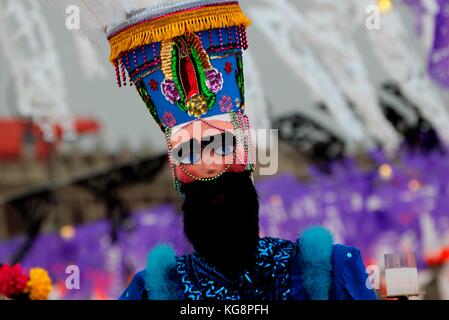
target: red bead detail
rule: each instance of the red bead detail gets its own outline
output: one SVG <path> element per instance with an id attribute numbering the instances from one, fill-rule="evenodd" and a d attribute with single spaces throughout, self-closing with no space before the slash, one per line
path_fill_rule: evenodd
<path id="1" fill-rule="evenodd" d="M 176 120 L 173 114 L 174 113 L 169 112 L 165 112 L 163 119 L 166 126 L 172 128 L 177 124 Z"/>
<path id="2" fill-rule="evenodd" d="M 227 28 L 228 36 L 229 45 L 231 48 L 232 50 L 232 44 L 233 40 L 232 35 L 232 31 L 230 27 Z"/>
<path id="3" fill-rule="evenodd" d="M 151 90 L 156 91 L 157 91 L 159 86 L 158 82 L 153 79 L 151 79 L 149 83 L 149 85 L 151 89 Z"/>
<path id="4" fill-rule="evenodd" d="M 213 35 L 212 30 L 209 30 L 209 37 L 210 47 L 214 46 L 213 45 Z"/>
<path id="5" fill-rule="evenodd" d="M 142 66 L 141 66 L 140 70 L 144 70 L 155 66 L 159 63 L 160 63 L 160 60 L 157 60 L 150 62 Z M 136 70 L 135 70 L 130 74 L 130 78 L 135 78 L 135 76 L 140 72 Z"/>
<path id="6" fill-rule="evenodd" d="M 224 69 L 227 74 L 229 75 L 233 70 L 233 68 L 232 63 L 228 62 L 226 62 Z"/>
<path id="7" fill-rule="evenodd" d="M 143 57 L 144 64 L 144 66 L 147 62 L 146 47 L 145 46 L 141 46 L 143 47 L 141 48 Z"/>
<path id="8" fill-rule="evenodd" d="M 127 85 L 126 72 L 124 62 L 122 57 L 121 61 L 121 65 L 122 79 L 123 85 L 125 86 Z"/>
<path id="9" fill-rule="evenodd" d="M 124 57 L 125 55 L 125 65 L 128 71 L 129 70 L 131 69 L 130 66 L 129 58 L 129 54 L 125 54 Z"/>
<path id="10" fill-rule="evenodd" d="M 118 87 L 122 87 L 120 75 L 119 64 L 119 60 L 116 60 L 115 64 L 115 68 L 117 83 Z"/>

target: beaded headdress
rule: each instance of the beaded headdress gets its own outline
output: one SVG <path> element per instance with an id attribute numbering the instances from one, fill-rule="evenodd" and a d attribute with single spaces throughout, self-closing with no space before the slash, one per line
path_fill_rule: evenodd
<path id="1" fill-rule="evenodd" d="M 118 86 L 134 85 L 153 118 L 166 134 L 172 169 L 175 173 L 175 163 L 173 159 L 171 137 L 180 130 L 196 122 L 200 122 L 221 132 L 233 131 L 244 152 L 244 156 L 239 158 L 245 170 L 254 170 L 250 154 L 249 122 L 244 114 L 245 104 L 242 51 L 248 47 L 246 29 L 250 22 L 241 9 L 238 1 L 230 0 L 194 0 L 192 1 L 166 1 L 152 7 L 131 12 L 124 21 L 108 27 L 107 34 L 111 49 L 110 61 L 115 66 Z M 182 167 L 184 172 L 194 180 L 212 180 L 195 177 Z M 231 163 L 220 175 L 232 168 Z M 179 186 L 174 173 L 176 185 Z"/>

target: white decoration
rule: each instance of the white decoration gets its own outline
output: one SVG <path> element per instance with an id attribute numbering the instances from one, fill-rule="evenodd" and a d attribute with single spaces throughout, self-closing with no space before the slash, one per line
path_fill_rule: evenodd
<path id="1" fill-rule="evenodd" d="M 300 13 L 294 8 L 282 6 L 280 0 L 263 7 L 254 7 L 250 10 L 252 18 L 256 25 L 273 44 L 274 50 L 283 61 L 289 66 L 296 76 L 307 85 L 316 101 L 322 102 L 328 107 L 329 111 L 338 127 L 338 137 L 343 140 L 349 149 L 354 149 L 357 144 L 371 145 L 360 123 L 351 111 L 342 94 L 315 56 L 305 39 L 316 44 L 316 46 L 326 46 L 326 39 L 321 39 Z M 309 114 L 318 114 L 320 110 L 309 110 Z M 321 115 L 314 118 L 322 118 L 326 116 L 321 111 Z M 329 127 L 324 123 L 325 128 Z M 338 46 L 337 42 L 334 48 Z"/>
<path id="2" fill-rule="evenodd" d="M 261 82 L 261 77 L 254 57 L 249 51 L 245 51 L 243 55 L 245 70 L 245 102 L 246 100 L 245 112 L 249 117 L 251 128 L 254 130 L 267 130 L 271 128 L 270 112 Z M 263 150 L 266 150 L 268 146 L 266 140 L 262 139 L 263 140 L 257 140 L 257 147 Z"/>
<path id="3" fill-rule="evenodd" d="M 423 250 L 425 255 L 434 255 L 439 253 L 442 247 L 442 242 L 438 234 L 435 224 L 435 222 L 430 213 L 421 213 L 419 216 L 419 220 L 422 242 Z"/>
<path id="4" fill-rule="evenodd" d="M 434 43 L 435 33 L 435 28 L 436 24 L 435 21 L 435 17 L 438 13 L 439 9 L 439 5 L 437 0 L 426 0 L 421 2 L 425 9 L 425 14 L 422 18 L 423 29 L 422 32 L 422 42 L 427 53 L 431 51 Z"/>
<path id="5" fill-rule="evenodd" d="M 75 6 L 79 8 L 80 12 L 80 31 L 91 40 L 92 44 L 98 44 L 106 41 L 105 34 L 108 28 L 116 25 L 124 21 L 131 12 L 146 8 L 156 8 L 174 5 L 178 3 L 186 2 L 186 0 L 40 0 L 41 2 L 58 10 L 61 16 L 65 14 L 65 11 L 68 6 Z"/>
<path id="6" fill-rule="evenodd" d="M 449 115 L 440 96 L 428 76 L 423 60 L 408 43 L 409 35 L 405 28 L 400 15 L 398 11 L 394 9 L 381 13 L 381 27 L 377 30 L 367 30 L 368 38 L 371 41 L 373 50 L 381 62 L 389 77 L 398 83 L 405 97 L 412 101 L 417 106 L 423 117 L 429 121 L 438 133 L 440 138 L 447 144 L 449 144 Z M 378 3 L 374 0 L 366 0 L 366 4 L 373 4 Z"/>
<path id="7" fill-rule="evenodd" d="M 43 3 L 56 9 L 61 16 L 66 16 L 66 8 L 70 6 L 75 6 L 79 8 L 80 26 L 79 30 L 95 44 L 106 42 L 105 33 L 108 26 L 119 23 L 125 19 L 128 13 L 127 2 L 126 0 L 39 0 Z"/>
<path id="8" fill-rule="evenodd" d="M 105 79 L 107 76 L 107 71 L 104 64 L 100 62 L 99 57 L 96 50 L 93 46 L 88 38 L 82 37 L 77 33 L 72 33 L 74 42 L 77 52 L 80 65 L 84 73 L 88 79 L 92 80 L 101 79 Z"/>
<path id="9" fill-rule="evenodd" d="M 396 268 L 386 269 L 385 273 L 386 277 L 387 289 L 387 296 L 404 296 L 412 294 L 416 294 L 419 292 L 418 283 L 418 272 L 416 267 L 413 268 L 409 267 L 405 267 L 401 268 Z"/>
<path id="10" fill-rule="evenodd" d="M 441 271 L 438 276 L 438 287 L 440 295 L 440 299 L 443 300 L 449 300 L 449 262 L 446 262 L 442 267 Z"/>
<path id="11" fill-rule="evenodd" d="M 358 49 L 353 39 L 352 32 L 357 23 L 361 21 L 364 13 L 360 6 L 360 1 L 356 0 L 333 1 L 327 0 L 308 1 L 312 4 L 306 15 L 308 24 L 315 29 L 315 38 L 322 38 L 328 46 L 316 46 L 314 41 L 309 43 L 318 53 L 326 68 L 331 74 L 336 84 L 353 104 L 356 112 L 363 121 L 369 134 L 381 143 L 385 151 L 393 151 L 398 147 L 400 140 L 398 133 L 383 115 L 376 93 L 376 89 L 371 82 L 361 54 Z M 295 8 L 285 0 L 281 0 L 279 4 L 283 6 L 285 13 L 290 12 Z M 323 39 L 332 39 L 332 41 L 325 41 Z"/>
<path id="12" fill-rule="evenodd" d="M 54 141 L 53 125 L 58 123 L 62 127 L 66 138 L 73 138 L 74 134 L 72 117 L 66 101 L 66 96 L 63 73 L 49 28 L 41 12 L 39 3 L 34 0 L 24 0 L 18 1 L 0 0 L 0 40 L 13 77 L 15 81 L 18 108 L 21 116 L 33 119 L 41 128 L 47 141 Z"/>

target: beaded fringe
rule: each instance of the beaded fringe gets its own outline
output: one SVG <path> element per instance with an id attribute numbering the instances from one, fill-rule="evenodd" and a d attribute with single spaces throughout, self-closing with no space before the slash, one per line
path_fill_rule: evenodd
<path id="1" fill-rule="evenodd" d="M 237 26 L 246 27 L 250 25 L 251 21 L 243 12 L 238 4 L 231 4 L 233 5 L 207 7 L 185 12 L 164 16 L 154 20 L 146 21 L 134 25 L 110 37 L 109 39 L 111 51 L 110 56 L 111 63 L 115 64 L 118 58 L 124 53 L 150 43 L 172 39 L 190 32 L 198 32 L 211 29 Z"/>

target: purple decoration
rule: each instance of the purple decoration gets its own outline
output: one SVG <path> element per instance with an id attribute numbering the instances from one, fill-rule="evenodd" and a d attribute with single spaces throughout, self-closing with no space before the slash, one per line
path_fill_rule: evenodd
<path id="1" fill-rule="evenodd" d="M 174 104 L 178 102 L 181 99 L 179 91 L 176 85 L 173 80 L 172 80 L 167 79 L 162 82 L 161 86 L 161 90 L 164 96 L 170 103 Z"/>
<path id="2" fill-rule="evenodd" d="M 190 247 L 183 235 L 182 220 L 172 206 L 163 206 L 135 213 L 132 218 L 132 222 L 135 226 L 132 231 L 122 230 L 119 235 L 119 242 L 113 245 L 110 241 L 110 225 L 105 219 L 95 223 L 76 227 L 74 238 L 64 239 L 57 233 L 43 235 L 38 238 L 30 253 L 22 263 L 25 268 L 40 267 L 47 269 L 54 283 L 54 293 L 57 299 L 116 299 L 129 281 L 129 276 L 145 267 L 147 254 L 154 246 L 161 242 L 168 243 L 176 248 L 178 255 L 191 251 Z M 81 277 L 80 282 L 80 290 L 67 290 L 65 286 L 65 280 L 68 276 L 65 272 L 68 265 L 75 265 L 79 267 Z M 7 264 L 22 242 L 22 237 L 5 243 L 0 243 L 0 262 Z"/>
<path id="3" fill-rule="evenodd" d="M 214 69 L 207 70 L 205 74 L 206 76 L 206 85 L 215 95 L 223 89 L 224 82 L 222 74 L 216 69 L 212 68 Z"/>
<path id="4" fill-rule="evenodd" d="M 449 0 L 438 0 L 440 8 L 435 20 L 436 26 L 434 43 L 432 51 L 430 55 L 428 68 L 429 68 L 430 75 L 434 81 L 438 83 L 443 89 L 449 89 Z"/>
<path id="5" fill-rule="evenodd" d="M 233 106 L 231 97 L 227 96 L 223 96 L 220 102 L 219 101 L 220 109 L 223 112 L 229 113 L 232 109 Z"/>
<path id="6" fill-rule="evenodd" d="M 176 120 L 173 114 L 174 113 L 169 112 L 165 112 L 164 117 L 163 116 L 164 123 L 166 127 L 173 128 L 176 124 Z"/>

